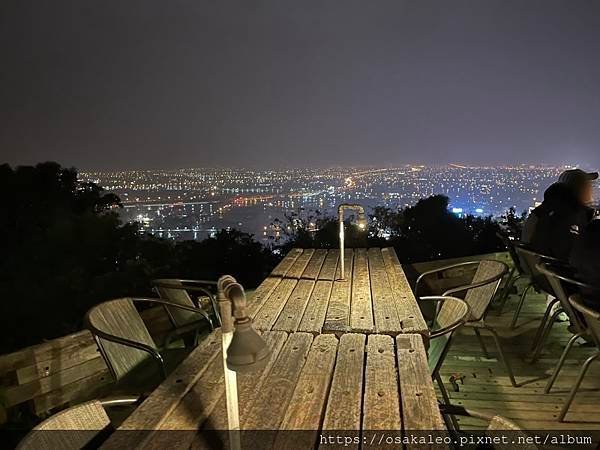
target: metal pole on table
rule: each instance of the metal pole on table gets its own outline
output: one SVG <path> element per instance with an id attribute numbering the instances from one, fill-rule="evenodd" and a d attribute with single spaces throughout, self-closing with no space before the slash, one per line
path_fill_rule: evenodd
<path id="1" fill-rule="evenodd" d="M 227 275 L 218 279 L 218 302 L 222 325 L 222 350 L 230 446 L 231 450 L 241 450 L 239 407 L 236 372 L 244 372 L 259 368 L 267 362 L 270 350 L 262 338 L 252 327 L 252 322 L 246 312 L 246 299 L 244 289 L 232 276 Z"/>
<path id="2" fill-rule="evenodd" d="M 240 435 L 239 434 L 240 429 L 239 410 L 236 373 L 227 367 L 227 352 L 229 348 L 233 337 L 234 329 L 232 311 L 232 302 L 224 295 L 224 283 L 231 281 L 224 277 L 219 280 L 218 291 L 218 301 L 220 314 L 222 322 L 222 354 L 224 374 L 227 413 L 230 444 L 231 450 L 237 450 L 241 449 Z"/>
<path id="3" fill-rule="evenodd" d="M 345 268 L 344 243 L 345 239 L 344 230 L 344 214 L 345 210 L 354 210 L 358 211 L 358 217 L 357 224 L 361 230 L 366 230 L 367 222 L 364 209 L 361 205 L 355 204 L 340 204 L 338 208 L 339 230 L 339 238 L 340 260 L 340 272 L 341 280 L 345 280 Z"/>

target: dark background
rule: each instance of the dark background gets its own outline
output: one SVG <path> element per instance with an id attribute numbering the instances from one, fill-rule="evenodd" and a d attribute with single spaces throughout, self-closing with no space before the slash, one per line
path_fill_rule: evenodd
<path id="1" fill-rule="evenodd" d="M 4 0 L 0 6 L 0 160 L 14 165 L 53 160 L 83 168 L 162 168 L 198 166 L 304 166 L 455 162 L 470 164 L 531 163 L 600 165 L 600 2 L 583 0 L 359 1 L 157 1 L 153 0 L 51 1 Z"/>

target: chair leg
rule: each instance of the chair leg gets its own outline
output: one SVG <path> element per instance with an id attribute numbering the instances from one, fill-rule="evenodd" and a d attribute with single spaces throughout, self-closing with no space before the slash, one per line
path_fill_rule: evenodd
<path id="1" fill-rule="evenodd" d="M 546 341 L 551 329 L 553 325 L 556 321 L 559 315 L 559 314 L 563 312 L 562 308 L 557 308 L 557 309 L 550 319 L 542 334 L 539 339 L 539 342 L 535 349 L 533 353 L 531 362 L 534 363 L 538 361 L 543 346 Z"/>
<path id="2" fill-rule="evenodd" d="M 441 378 L 439 371 L 435 376 L 436 382 L 437 382 L 441 392 L 442 398 L 444 402 L 444 404 L 449 405 L 451 405 L 451 402 L 449 396 Z M 458 422 L 455 416 L 453 415 L 449 415 L 452 423 L 452 425 L 456 431 L 460 431 L 459 428 Z"/>
<path id="3" fill-rule="evenodd" d="M 566 415 L 584 377 L 590 365 L 594 360 L 600 356 L 600 351 L 587 359 L 584 363 L 581 369 L 575 384 L 572 388 L 568 397 L 559 415 L 558 421 L 563 422 Z"/>
<path id="4" fill-rule="evenodd" d="M 510 276 L 509 280 L 506 285 L 503 291 L 498 307 L 497 314 L 501 315 L 504 307 L 510 295 L 510 292 L 517 280 L 518 280 L 524 277 L 520 274 L 516 276 L 513 276 L 516 269 L 513 266 Z"/>
<path id="5" fill-rule="evenodd" d="M 515 328 L 518 318 L 528 292 L 531 288 L 534 285 L 530 282 L 526 287 L 521 295 L 519 302 L 513 316 L 513 318 L 511 322 L 510 328 Z"/>
<path id="6" fill-rule="evenodd" d="M 494 339 L 500 358 L 506 369 L 513 387 L 521 387 L 516 381 L 512 369 L 508 360 L 505 355 L 498 335 L 496 331 L 492 328 L 486 325 L 485 328 L 487 330 L 491 333 Z"/>
<path id="7" fill-rule="evenodd" d="M 583 335 L 583 331 L 572 336 L 565 347 L 561 356 L 556 366 L 555 367 L 551 377 L 545 387 L 544 392 L 546 394 L 550 392 L 553 385 L 565 361 L 567 356 L 576 340 Z"/>
<path id="8" fill-rule="evenodd" d="M 490 355 L 485 345 L 483 338 L 480 333 L 479 329 L 475 328 L 474 327 L 474 331 L 477 337 L 484 354 L 484 356 L 488 359 L 490 359 Z"/>
<path id="9" fill-rule="evenodd" d="M 538 344 L 540 338 L 543 333 L 543 331 L 548 324 L 548 322 L 552 308 L 560 300 L 556 299 L 554 301 L 550 302 L 547 306 L 543 317 L 537 330 L 532 344 L 531 351 L 534 351 Z"/>

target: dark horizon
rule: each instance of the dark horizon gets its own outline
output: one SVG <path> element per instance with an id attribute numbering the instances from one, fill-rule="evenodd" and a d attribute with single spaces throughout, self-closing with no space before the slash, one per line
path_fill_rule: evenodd
<path id="1" fill-rule="evenodd" d="M 51 3 L 14 1 L 4 2 L 0 40 L 5 70 L 0 75 L 0 161 L 21 166 L 49 160 L 84 170 L 203 167 L 282 168 L 460 163 L 470 165 L 530 164 L 600 166 L 600 2 L 586 1 L 408 1 L 302 3 L 277 1 L 188 3 L 147 1 L 82 3 L 60 0 Z"/>

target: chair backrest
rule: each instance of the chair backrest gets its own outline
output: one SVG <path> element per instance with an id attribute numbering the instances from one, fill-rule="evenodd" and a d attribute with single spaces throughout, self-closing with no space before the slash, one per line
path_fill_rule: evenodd
<path id="1" fill-rule="evenodd" d="M 555 258 L 541 254 L 534 251 L 519 243 L 515 248 L 524 269 L 527 273 L 535 287 L 550 295 L 556 296 L 551 285 L 546 276 L 539 271 L 538 264 L 550 262 L 550 263 L 559 261 Z"/>
<path id="2" fill-rule="evenodd" d="M 548 281 L 551 286 L 556 297 L 559 301 L 564 312 L 568 315 L 571 323 L 574 327 L 576 333 L 584 332 L 586 328 L 585 324 L 581 319 L 580 315 L 576 314 L 569 300 L 569 296 L 573 291 L 573 289 L 582 288 L 593 290 L 593 287 L 577 280 L 571 277 L 571 273 L 564 268 L 561 268 L 555 265 L 551 265 L 547 263 L 541 263 L 536 266 L 538 270 L 547 277 Z"/>
<path id="3" fill-rule="evenodd" d="M 154 280 L 155 288 L 160 298 L 167 300 L 172 303 L 190 307 L 196 307 L 193 301 L 181 280 L 173 279 L 162 279 L 160 280 Z M 199 320 L 199 315 L 195 313 L 178 308 L 174 308 L 166 306 L 165 308 L 171 319 L 174 326 L 179 327 Z"/>
<path id="4" fill-rule="evenodd" d="M 64 450 L 78 450 L 85 447 L 103 430 L 110 425 L 110 420 L 99 400 L 95 400 L 80 404 L 57 413 L 36 426 L 23 439 L 17 446 L 17 450 L 59 449 Z"/>
<path id="5" fill-rule="evenodd" d="M 428 351 L 428 364 L 433 377 L 438 373 L 449 350 L 453 334 L 468 318 L 470 313 L 468 304 L 464 301 L 460 299 L 452 297 L 446 297 L 441 305 L 434 321 L 434 327 L 440 331 L 437 332 L 432 330 L 430 344 Z"/>
<path id="6" fill-rule="evenodd" d="M 147 345 L 155 349 L 158 349 L 136 308 L 131 298 L 122 298 L 104 302 L 95 306 L 87 313 L 86 320 L 93 327 L 105 333 Z M 117 380 L 121 378 L 151 356 L 144 351 L 104 339 L 95 335 L 103 355 Z"/>
<path id="7" fill-rule="evenodd" d="M 467 291 L 465 295 L 465 299 L 471 310 L 471 320 L 477 321 L 484 317 L 489 305 L 493 299 L 504 276 L 508 271 L 508 267 L 504 262 L 493 260 L 481 260 L 473 277 L 471 284 L 475 284 L 489 280 L 489 282 L 481 286 L 472 288 Z"/>
<path id="8" fill-rule="evenodd" d="M 598 349 L 600 349 L 600 311 L 587 306 L 584 301 L 582 296 L 578 294 L 574 294 L 569 297 L 569 301 L 573 308 L 582 314 L 587 329 Z"/>
<path id="9" fill-rule="evenodd" d="M 496 415 L 491 418 L 486 429 L 486 434 L 492 437 L 502 436 L 506 436 L 506 431 L 510 431 L 510 439 L 517 443 L 516 445 L 519 449 L 528 450 L 537 450 L 538 448 L 535 444 L 531 443 L 531 436 L 526 433 L 519 425 L 504 417 Z"/>

